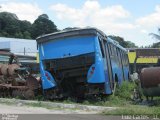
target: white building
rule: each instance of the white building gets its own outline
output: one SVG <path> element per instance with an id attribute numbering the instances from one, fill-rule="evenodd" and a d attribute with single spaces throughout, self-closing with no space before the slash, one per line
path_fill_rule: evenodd
<path id="1" fill-rule="evenodd" d="M 23 55 L 36 56 L 37 50 L 37 45 L 36 40 L 23 39 L 13 38 L 0 37 L 0 49 L 3 49 L 8 50 L 13 53 L 19 55 Z"/>

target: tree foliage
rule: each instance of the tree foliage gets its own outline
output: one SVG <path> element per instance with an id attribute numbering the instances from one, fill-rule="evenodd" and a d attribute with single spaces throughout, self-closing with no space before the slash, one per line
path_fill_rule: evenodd
<path id="1" fill-rule="evenodd" d="M 45 14 L 43 14 L 39 16 L 34 22 L 32 26 L 32 33 L 31 31 L 32 35 L 32 38 L 35 38 L 41 35 L 50 33 L 58 31 L 57 28 L 57 27 L 50 19 L 49 21 L 49 17 Z"/>
<path id="2" fill-rule="evenodd" d="M 51 33 L 57 31 L 57 28 L 55 24 L 50 20 L 49 21 L 49 17 L 45 14 L 40 15 L 34 22 L 32 25 L 29 21 L 24 20 L 24 21 L 19 20 L 17 16 L 15 14 L 6 12 L 1 12 L 0 15 L 0 37 L 6 37 L 19 38 L 30 39 L 34 39 L 39 36 L 43 34 Z"/>
<path id="3" fill-rule="evenodd" d="M 1 12 L 0 15 L 0 36 L 7 37 L 23 38 L 30 38 L 30 36 L 24 36 L 24 33 L 28 32 L 28 33 L 30 32 L 31 24 L 30 22 L 26 21 L 20 21 L 16 15 L 12 13 L 5 12 Z"/>
<path id="4" fill-rule="evenodd" d="M 137 46 L 135 45 L 136 44 L 130 41 L 125 41 L 122 37 L 111 35 L 109 36 L 107 36 L 114 40 L 116 40 L 119 44 L 125 48 L 137 48 Z"/>
<path id="5" fill-rule="evenodd" d="M 158 28 L 158 32 L 159 34 L 152 33 L 148 34 L 150 35 L 157 39 L 158 40 L 160 40 L 160 28 Z"/>
<path id="6" fill-rule="evenodd" d="M 158 40 L 158 42 L 156 43 L 154 43 L 148 47 L 153 48 L 160 48 L 160 41 L 159 43 L 160 37 L 160 28 L 158 28 L 158 32 L 159 34 L 152 33 L 148 34 L 150 35 L 154 38 Z"/>

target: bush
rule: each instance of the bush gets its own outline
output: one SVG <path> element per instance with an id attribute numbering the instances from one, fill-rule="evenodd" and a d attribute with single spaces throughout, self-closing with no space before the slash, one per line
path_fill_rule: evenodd
<path id="1" fill-rule="evenodd" d="M 130 100 L 131 99 L 131 95 L 134 89 L 135 87 L 136 89 L 136 84 L 132 82 L 125 81 L 120 85 L 122 86 L 117 87 L 115 92 L 115 96 L 119 96 L 118 97 L 123 99 Z"/>

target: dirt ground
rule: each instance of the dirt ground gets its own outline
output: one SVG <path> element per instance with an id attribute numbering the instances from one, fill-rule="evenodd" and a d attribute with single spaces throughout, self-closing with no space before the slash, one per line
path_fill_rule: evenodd
<path id="1" fill-rule="evenodd" d="M 58 108 L 48 109 L 40 107 L 25 106 L 21 106 L 17 105 L 16 106 L 10 105 L 0 104 L 0 114 L 8 114 L 6 113 L 13 114 L 95 114 L 98 112 L 94 111 L 89 111 L 70 109 L 60 109 Z"/>

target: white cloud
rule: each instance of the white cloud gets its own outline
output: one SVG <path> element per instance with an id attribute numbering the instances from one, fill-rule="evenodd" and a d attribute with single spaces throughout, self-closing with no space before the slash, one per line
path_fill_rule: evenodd
<path id="1" fill-rule="evenodd" d="M 160 5 L 156 5 L 158 6 L 155 6 L 155 10 L 151 13 L 145 16 L 143 16 L 141 17 L 136 19 L 135 22 L 136 25 L 138 29 L 136 30 L 140 33 L 142 33 L 138 35 L 140 38 L 140 35 L 143 36 L 143 41 L 139 42 L 139 43 L 143 45 L 142 43 L 146 44 L 148 45 L 154 43 L 152 42 L 156 42 L 150 35 L 149 37 L 149 33 L 153 33 L 155 32 L 156 34 L 157 29 L 160 25 Z M 142 42 L 146 40 L 147 40 L 146 42 Z"/>
<path id="2" fill-rule="evenodd" d="M 152 13 L 148 15 L 137 19 L 136 22 L 139 26 L 140 27 L 142 27 L 148 29 L 155 27 L 158 27 L 160 24 L 160 5 L 158 5 L 155 7 L 155 11 Z"/>
<path id="3" fill-rule="evenodd" d="M 5 11 L 9 12 L 14 13 L 17 15 L 20 20 L 27 20 L 31 22 L 33 22 L 41 13 L 42 15 L 42 10 L 39 8 L 37 4 L 25 3 L 19 3 L 15 2 L 17 3 L 12 2 L 8 2 L 8 3 L 1 4 L 1 11 Z"/>
<path id="4" fill-rule="evenodd" d="M 146 31 L 148 30 L 143 29 L 139 31 L 141 31 L 141 33 L 148 34 L 150 34 Z"/>
<path id="5" fill-rule="evenodd" d="M 68 6 L 64 4 L 58 3 L 60 4 L 55 4 L 50 7 L 56 15 L 56 17 L 60 20 L 65 21 L 69 21 L 67 22 L 72 23 L 72 26 L 81 27 L 89 26 L 98 27 L 98 28 L 103 30 L 108 33 L 113 33 L 120 32 L 124 30 L 133 29 L 134 27 L 134 25 L 130 23 L 127 23 L 122 20 L 124 20 L 128 19 L 130 17 L 130 13 L 126 10 L 120 5 L 107 6 L 103 8 L 101 6 L 98 1 L 92 0 L 94 1 L 88 0 L 83 4 L 83 6 L 82 7 L 78 9 L 71 7 Z"/>
<path id="6" fill-rule="evenodd" d="M 121 5 L 104 6 L 103 8 L 100 4 L 98 0 L 87 0 L 80 8 L 76 8 L 68 6 L 69 5 L 58 3 L 60 4 L 54 4 L 49 7 L 53 11 L 54 17 L 57 17 L 60 23 L 66 25 L 66 27 L 73 27 L 71 26 L 82 27 L 89 26 L 96 27 L 104 31 L 107 35 L 110 34 L 118 35 L 124 38 L 125 40 L 134 42 L 139 46 L 152 44 L 153 42 L 152 38 L 147 35 L 150 33 L 155 31 L 153 30 L 158 28 L 160 24 L 160 5 L 156 5 L 154 12 L 149 14 L 148 15 L 137 18 L 131 15 L 132 14 Z"/>

